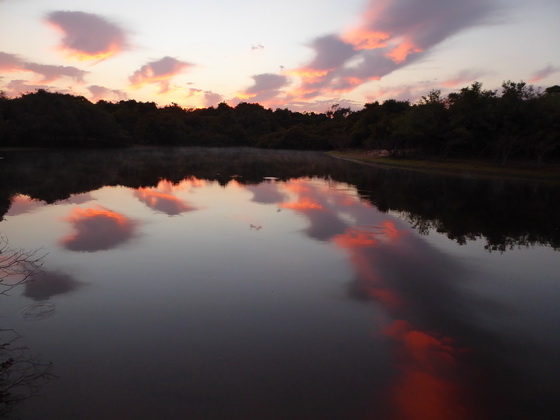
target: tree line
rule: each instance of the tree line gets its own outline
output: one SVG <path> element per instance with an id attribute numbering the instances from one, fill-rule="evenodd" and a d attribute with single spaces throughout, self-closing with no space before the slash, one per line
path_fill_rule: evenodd
<path id="1" fill-rule="evenodd" d="M 341 149 L 371 149 L 384 150 L 392 157 L 451 157 L 493 159 L 503 164 L 512 159 L 534 160 L 537 164 L 560 156 L 560 86 L 553 86 L 541 91 L 523 82 L 506 81 L 499 90 L 487 90 L 478 82 L 443 97 L 440 90 L 433 90 L 416 103 L 391 99 L 383 102 L 368 103 L 359 111 L 334 105 L 325 113 L 297 112 L 286 109 L 268 109 L 259 104 L 243 102 L 234 107 L 224 103 L 204 109 L 185 109 L 176 104 L 160 107 L 153 102 L 130 100 L 116 102 L 100 101 L 94 104 L 83 97 L 40 90 L 11 99 L 0 93 L 0 146 L 39 147 L 118 147 L 134 145 L 187 146 L 247 146 L 265 148 L 318 150 Z"/>

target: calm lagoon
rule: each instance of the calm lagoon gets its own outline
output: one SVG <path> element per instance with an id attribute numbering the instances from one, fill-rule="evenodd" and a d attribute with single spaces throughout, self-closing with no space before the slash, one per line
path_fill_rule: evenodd
<path id="1" fill-rule="evenodd" d="M 0 163 L 0 230 L 5 246 L 42 256 L 42 266 L 27 283 L 7 290 L 10 279 L 4 279 L 5 296 L 0 295 L 0 315 L 3 343 L 16 339 L 2 353 L 3 360 L 18 355 L 36 370 L 21 371 L 14 367 L 3 372 L 2 392 L 12 382 L 33 373 L 27 386 L 11 388 L 1 401 L 5 416 L 27 419 L 537 419 L 559 418 L 560 369 L 560 188 L 540 183 L 424 174 L 355 164 L 312 152 L 265 151 L 250 149 L 143 149 L 122 151 L 6 152 Z"/>

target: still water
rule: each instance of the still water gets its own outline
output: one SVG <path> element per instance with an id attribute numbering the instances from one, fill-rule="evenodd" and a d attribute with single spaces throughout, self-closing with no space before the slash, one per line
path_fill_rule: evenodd
<path id="1" fill-rule="evenodd" d="M 2 360 L 15 356 L 27 364 L 26 371 L 14 365 L 3 372 L 1 407 L 5 416 L 27 419 L 490 419 L 558 419 L 560 379 L 560 241 L 558 187 L 541 184 L 430 175 L 376 168 L 338 160 L 321 154 L 235 149 L 153 149 L 130 151 L 5 153 L 0 165 L 3 180 L 0 189 L 0 232 L 6 251 L 35 252 L 42 264 L 27 283 L 8 289 L 15 279 L 4 278 L 5 296 L 0 295 L 1 338 L 12 343 L 2 352 Z M 7 388 L 23 376 L 25 386 Z"/>

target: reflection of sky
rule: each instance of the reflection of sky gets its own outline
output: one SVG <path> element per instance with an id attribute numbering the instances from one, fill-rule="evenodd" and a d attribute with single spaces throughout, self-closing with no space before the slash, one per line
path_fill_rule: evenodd
<path id="1" fill-rule="evenodd" d="M 279 185 L 273 180 L 265 180 L 258 185 L 253 184 L 244 186 L 247 190 L 253 193 L 253 201 L 257 203 L 266 204 L 275 204 L 280 202 L 286 199 L 286 195 L 279 190 Z"/>
<path id="2" fill-rule="evenodd" d="M 153 209 L 171 216 L 197 209 L 175 194 L 182 191 L 189 191 L 195 188 L 199 188 L 204 186 L 204 181 L 195 179 L 187 179 L 176 185 L 166 180 L 161 180 L 155 188 L 138 188 L 134 193 L 137 198 L 149 207 Z"/>
<path id="3" fill-rule="evenodd" d="M 40 301 L 47 300 L 53 296 L 72 292 L 80 286 L 80 283 L 78 282 L 69 275 L 61 272 L 42 271 L 32 276 L 31 280 L 25 284 L 24 296 L 36 301 Z"/>
<path id="4" fill-rule="evenodd" d="M 92 252 L 114 248 L 131 239 L 134 235 L 136 227 L 136 223 L 124 215 L 99 206 L 95 208 L 87 208 L 85 209 L 77 207 L 73 209 L 67 219 L 73 227 L 74 232 L 66 237 L 62 238 L 61 243 L 66 249 L 74 251 L 83 251 Z"/>
<path id="5" fill-rule="evenodd" d="M 127 398 L 139 399 L 143 391 L 123 378 L 144 376 L 155 386 L 189 390 L 184 395 L 207 398 L 205 391 L 220 383 L 219 392 L 234 400 L 238 389 L 249 390 L 252 399 L 261 403 L 280 393 L 289 401 L 328 395 L 324 407 L 334 401 L 371 404 L 381 411 L 372 418 L 406 419 L 476 419 L 472 401 L 478 397 L 472 381 L 489 379 L 482 371 L 512 373 L 508 364 L 485 356 L 508 356 L 496 342 L 517 335 L 538 343 L 548 365 L 555 366 L 553 350 L 560 348 L 549 327 L 557 324 L 557 301 L 549 291 L 558 290 L 550 273 L 546 289 L 535 290 L 527 277 L 543 285 L 535 266 L 547 267 L 558 254 L 535 251 L 501 255 L 484 253 L 481 243 L 460 247 L 444 238 L 439 241 L 417 235 L 407 224 L 361 199 L 353 187 L 319 179 L 295 179 L 246 185 L 234 180 L 226 184 L 190 178 L 178 183 L 162 180 L 156 187 L 134 190 L 122 187 L 106 188 L 90 193 L 101 206 L 41 205 L 1 222 L 2 231 L 17 244 L 36 241 L 40 232 L 54 270 L 25 287 L 24 298 L 57 301 L 57 316 L 44 321 L 45 333 L 53 340 L 37 339 L 36 346 L 54 346 L 48 351 L 71 352 L 88 348 L 84 361 L 96 360 L 103 368 L 82 373 L 71 357 L 59 366 L 78 383 L 94 387 L 95 393 L 109 398 L 107 409 L 118 406 L 99 371 L 112 372 L 115 353 L 120 355 L 122 363 L 110 379 L 118 382 Z M 482 290 L 495 301 L 509 303 L 511 311 L 476 298 Z M 537 364 L 533 354 L 517 355 L 520 365 Z M 67 294 L 79 283 L 91 285 L 78 293 Z M 88 401 L 70 402 L 78 414 Z M 201 403 L 200 414 L 218 408 Z M 122 348 L 135 348 L 134 355 L 122 356 Z M 500 389 L 490 386 L 496 401 L 500 401 Z M 141 191 L 153 193 L 145 201 L 139 197 Z M 79 253 L 66 251 L 96 251 L 104 249 L 111 252 Z M 481 277 L 473 290 L 472 274 Z M 352 406 L 353 413 L 363 413 L 362 406 Z M 157 217 L 158 213 L 179 215 L 175 217 Z M 53 347 L 63 341 L 67 350 Z M 151 367 L 138 373 L 137 365 Z M 72 277 L 62 274 L 71 266 Z M 109 332 L 98 326 L 113 325 Z M 294 387 L 294 377 L 302 387 Z M 65 237 L 64 229 L 74 230 Z"/>
<path id="6" fill-rule="evenodd" d="M 48 204 L 43 201 L 34 199 L 26 195 L 19 194 L 12 197 L 10 207 L 6 215 L 9 216 L 15 216 L 32 212 L 37 209 Z M 73 195 L 67 199 L 56 202 L 55 204 L 82 204 L 92 200 L 93 199 L 89 193 L 82 194 Z"/>
<path id="7" fill-rule="evenodd" d="M 389 385 L 388 411 L 398 419 L 467 419 L 466 397 L 461 392 L 455 357 L 461 350 L 457 348 L 453 340 L 425 328 L 437 328 L 426 315 L 422 307 L 422 295 L 416 298 L 417 302 L 411 306 L 409 301 L 415 298 L 406 294 L 406 287 L 412 282 L 421 282 L 416 287 L 427 290 L 446 278 L 460 277 L 460 267 L 417 240 L 407 227 L 377 210 L 346 191 L 334 189 L 329 185 L 300 180 L 290 180 L 283 187 L 292 193 L 291 200 L 280 205 L 285 208 L 303 215 L 308 219 L 309 225 L 305 232 L 313 239 L 330 242 L 346 252 L 354 268 L 356 277 L 350 286 L 351 296 L 376 302 L 383 307 L 387 317 L 385 333 L 395 344 L 395 376 Z M 439 303 L 433 299 L 429 303 Z"/>

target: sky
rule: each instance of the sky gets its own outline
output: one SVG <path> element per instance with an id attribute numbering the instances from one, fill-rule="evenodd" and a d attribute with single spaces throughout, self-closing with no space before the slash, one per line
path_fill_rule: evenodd
<path id="1" fill-rule="evenodd" d="M 187 0 L 130 1 L 98 0 L 0 0 L 0 90 L 10 97 L 40 89 L 83 96 L 93 102 L 100 100 L 116 101 L 129 99 L 154 102 L 161 106 L 174 103 L 187 108 L 209 107 L 224 102 L 234 106 L 240 102 L 257 102 L 268 108 L 323 112 L 335 104 L 360 110 L 365 103 L 390 99 L 416 101 L 433 89 L 439 89 L 445 94 L 479 81 L 487 89 L 499 89 L 503 81 L 523 81 L 540 88 L 560 84 L 560 1 L 553 0 L 285 0 L 281 2 L 208 0 L 195 2 Z"/>

